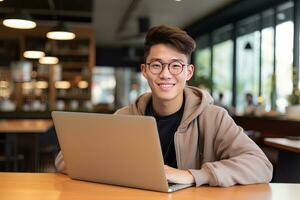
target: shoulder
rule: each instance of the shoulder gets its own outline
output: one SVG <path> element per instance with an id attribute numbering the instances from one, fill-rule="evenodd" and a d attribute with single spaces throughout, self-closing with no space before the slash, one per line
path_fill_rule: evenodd
<path id="1" fill-rule="evenodd" d="M 200 122 L 203 126 L 212 130 L 218 130 L 221 128 L 219 127 L 228 126 L 236 126 L 234 121 L 230 115 L 228 114 L 227 110 L 221 107 L 214 105 L 208 105 L 200 117 Z"/>
<path id="2" fill-rule="evenodd" d="M 217 105 L 211 104 L 209 105 L 207 105 L 203 112 L 203 116 L 213 118 L 223 117 L 226 116 L 230 117 L 226 109 Z"/>
<path id="3" fill-rule="evenodd" d="M 117 110 L 114 114 L 131 114 L 131 113 L 130 109 L 131 111 L 130 106 L 126 106 L 124 107 L 123 107 Z"/>

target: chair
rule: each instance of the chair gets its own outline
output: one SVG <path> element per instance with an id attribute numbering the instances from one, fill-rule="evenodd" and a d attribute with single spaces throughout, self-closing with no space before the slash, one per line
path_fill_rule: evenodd
<path id="1" fill-rule="evenodd" d="M 59 146 L 57 137 L 56 132 L 54 126 L 52 126 L 44 133 L 40 135 L 39 140 L 39 147 L 40 161 L 41 171 L 53 171 L 55 170 L 54 163 L 55 158 L 59 150 Z"/>
<path id="2" fill-rule="evenodd" d="M 4 171 L 16 171 L 23 170 L 24 166 L 24 155 L 17 152 L 17 145 L 16 138 L 15 140 L 16 135 L 8 134 L 6 135 L 2 135 L 0 138 L 0 169 Z"/>

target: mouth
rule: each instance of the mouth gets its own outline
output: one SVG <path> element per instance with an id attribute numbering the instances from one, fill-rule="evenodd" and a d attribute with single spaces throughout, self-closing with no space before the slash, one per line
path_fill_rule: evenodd
<path id="1" fill-rule="evenodd" d="M 166 90 L 171 88 L 176 85 L 173 83 L 159 83 L 157 84 L 159 87 L 160 88 L 163 90 Z"/>

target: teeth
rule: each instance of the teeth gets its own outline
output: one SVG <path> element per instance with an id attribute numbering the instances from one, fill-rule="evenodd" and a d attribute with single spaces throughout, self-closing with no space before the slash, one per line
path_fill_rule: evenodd
<path id="1" fill-rule="evenodd" d="M 165 88 L 169 88 L 173 86 L 175 84 L 159 84 L 160 87 Z"/>

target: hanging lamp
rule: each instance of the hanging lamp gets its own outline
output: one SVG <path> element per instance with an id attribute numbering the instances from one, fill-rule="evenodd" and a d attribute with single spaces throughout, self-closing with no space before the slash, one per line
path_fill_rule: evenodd
<path id="1" fill-rule="evenodd" d="M 24 57 L 30 59 L 38 59 L 45 56 L 45 53 L 43 51 L 35 50 L 26 50 L 23 54 Z"/>
<path id="2" fill-rule="evenodd" d="M 59 24 L 46 34 L 47 38 L 55 40 L 71 40 L 75 38 L 76 37 L 75 33 L 71 32 L 65 24 L 65 23 L 61 21 Z"/>
<path id="3" fill-rule="evenodd" d="M 36 22 L 34 22 L 29 14 L 24 11 L 18 10 L 13 14 L 8 16 L 3 20 L 3 25 L 7 27 L 18 29 L 32 29 L 36 27 Z"/>
<path id="4" fill-rule="evenodd" d="M 41 57 L 39 60 L 40 65 L 41 64 L 50 65 L 54 65 L 58 63 L 59 61 L 59 59 L 57 57 L 53 56 L 43 56 L 45 57 Z"/>

